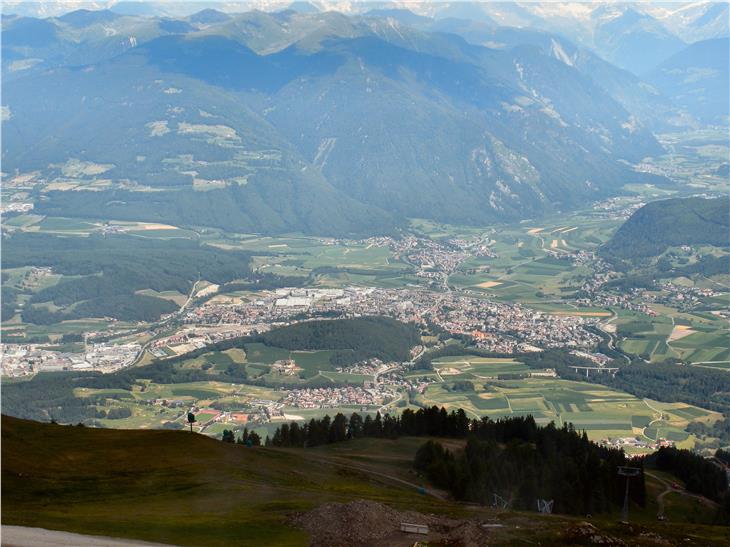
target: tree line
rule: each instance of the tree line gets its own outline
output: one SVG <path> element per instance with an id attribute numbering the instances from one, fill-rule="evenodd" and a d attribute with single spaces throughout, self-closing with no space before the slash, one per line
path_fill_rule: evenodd
<path id="1" fill-rule="evenodd" d="M 221 440 L 226 443 L 234 443 L 249 446 L 261 446 L 261 437 L 254 431 L 250 431 L 245 427 L 241 435 L 237 438 L 234 431 L 226 429 L 223 431 Z"/>
<path id="2" fill-rule="evenodd" d="M 313 419 L 301 425 L 296 422 L 279 426 L 271 438 L 267 438 L 266 443 L 272 446 L 291 447 L 310 447 L 339 442 L 350 439 L 365 437 L 377 437 L 394 439 L 403 436 L 432 436 L 462 438 L 467 436 L 475 422 L 468 418 L 463 409 L 449 412 L 444 408 L 432 407 L 416 410 L 406 409 L 398 416 L 387 414 L 382 416 L 378 411 L 374 417 L 368 414 L 363 418 L 359 413 L 354 413 L 348 418 L 338 412 L 333 419 L 328 416 L 318 419 Z"/>
<path id="3" fill-rule="evenodd" d="M 555 500 L 555 511 L 576 514 L 596 513 L 615 509 L 620 502 L 625 482 L 616 474 L 618 466 L 628 464 L 623 451 L 600 446 L 588 440 L 586 433 L 579 434 L 570 424 L 558 429 L 553 423 L 543 427 L 537 425 L 532 416 L 504 418 L 495 421 L 488 418 L 469 419 L 463 409 L 451 411 L 434 406 L 414 411 L 406 408 L 399 416 L 375 414 L 362 417 L 355 412 L 348 418 L 341 413 L 300 424 L 296 422 L 281 425 L 265 442 L 266 446 L 289 447 L 311 447 L 364 437 L 397 438 L 401 436 L 419 436 L 467 439 L 466 449 L 457 455 L 435 441 L 430 440 L 420 447 L 414 459 L 414 467 L 421 472 L 435 485 L 448 490 L 458 499 L 486 504 L 493 503 L 495 494 L 508 502 L 515 509 L 534 509 L 538 498 Z M 643 505 L 645 493 L 642 473 L 632 488 L 634 501 Z"/>

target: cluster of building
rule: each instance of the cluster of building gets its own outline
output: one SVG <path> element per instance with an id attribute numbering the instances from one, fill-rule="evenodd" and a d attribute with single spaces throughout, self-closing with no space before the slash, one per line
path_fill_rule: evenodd
<path id="1" fill-rule="evenodd" d="M 667 282 L 660 285 L 661 293 L 653 295 L 653 301 L 684 311 L 691 311 L 701 306 L 705 306 L 704 299 L 718 296 L 721 294 L 713 289 L 679 285 Z"/>
<path id="2" fill-rule="evenodd" d="M 604 366 L 613 360 L 608 356 L 601 353 L 596 353 L 578 350 L 573 350 L 569 353 L 588 360 L 594 363 L 599 366 Z"/>
<path id="3" fill-rule="evenodd" d="M 53 271 L 51 267 L 32 267 L 27 270 L 22 280 L 20 281 L 19 286 L 22 290 L 28 289 L 32 289 L 38 285 L 47 276 L 53 275 Z"/>
<path id="4" fill-rule="evenodd" d="M 99 344 L 87 345 L 83 352 L 62 352 L 45 349 L 41 346 L 33 344 L 0 344 L 0 350 L 2 354 L 2 375 L 12 377 L 28 376 L 40 372 L 93 370 L 106 373 L 116 371 L 133 363 L 141 349 L 140 344 Z"/>
<path id="5" fill-rule="evenodd" d="M 429 281 L 431 285 L 447 287 L 449 275 L 457 270 L 462 263 L 473 255 L 467 248 L 467 241 L 455 240 L 462 243 L 463 247 L 453 244 L 446 245 L 434 240 L 408 236 L 398 240 L 391 240 L 390 249 L 398 259 L 415 267 L 415 275 Z"/>
<path id="6" fill-rule="evenodd" d="M 625 197 L 613 197 L 593 204 L 592 208 L 597 217 L 602 218 L 616 220 L 626 220 L 636 211 L 646 204 L 641 201 L 635 201 L 628 203 Z"/>
<path id="7" fill-rule="evenodd" d="M 148 349 L 152 355 L 159 359 L 184 354 L 224 340 L 250 334 L 254 328 L 247 326 L 226 325 L 221 328 L 209 326 L 192 327 L 188 325 L 171 335 L 157 339 L 150 343 Z"/>
<path id="8" fill-rule="evenodd" d="M 220 303 L 207 303 L 197 309 L 186 312 L 184 320 L 190 323 L 217 325 L 229 323 L 260 329 L 310 317 L 314 318 L 329 315 L 352 317 L 375 315 L 389 316 L 402 321 L 425 325 L 432 324 L 451 333 L 472 336 L 480 347 L 494 351 L 507 352 L 538 350 L 542 348 L 565 347 L 590 347 L 598 342 L 598 338 L 584 327 L 597 321 L 593 318 L 554 315 L 526 308 L 518 304 L 491 301 L 483 298 L 455 292 L 437 293 L 420 288 L 389 289 L 349 287 L 344 289 L 281 289 L 263 292 L 256 301 L 226 304 Z"/>
<path id="9" fill-rule="evenodd" d="M 574 266 L 590 266 L 592 274 L 582 282 L 580 289 L 580 296 L 574 300 L 576 305 L 590 307 L 601 307 L 605 308 L 612 307 L 634 311 L 652 316 L 656 315 L 648 304 L 653 301 L 645 290 L 636 288 L 630 289 L 610 290 L 605 287 L 607 283 L 620 278 L 620 274 L 614 271 L 608 263 L 590 251 L 581 250 L 573 253 L 557 253 L 548 251 L 549 255 L 562 260 L 570 260 Z"/>
<path id="10" fill-rule="evenodd" d="M 663 164 L 654 163 L 648 159 L 634 165 L 634 170 L 638 172 L 648 173 L 666 177 L 671 179 L 675 179 L 684 172 L 680 168 L 680 164 L 676 162 L 670 162 Z"/>
<path id="11" fill-rule="evenodd" d="M 302 369 L 296 365 L 295 359 L 284 359 L 282 360 L 277 360 L 271 365 L 270 370 L 273 373 L 292 376 L 298 374 Z"/>
<path id="12" fill-rule="evenodd" d="M 346 386 L 348 387 L 298 389 L 290 390 L 280 402 L 286 407 L 311 409 L 330 408 L 355 405 L 366 407 L 383 404 L 390 395 L 389 391 L 377 386 L 366 388 L 358 386 Z"/>
<path id="13" fill-rule="evenodd" d="M 650 451 L 657 450 L 663 447 L 672 447 L 675 445 L 674 441 L 661 438 L 655 441 L 647 440 L 636 437 L 625 437 L 621 438 L 606 438 L 601 440 L 600 443 L 605 446 L 613 448 L 619 448 L 623 449 L 628 448 L 640 449 Z"/>
<path id="14" fill-rule="evenodd" d="M 404 369 L 394 370 L 380 377 L 379 380 L 383 385 L 393 387 L 396 391 L 415 392 L 423 395 L 428 385 L 437 381 L 431 376 L 425 375 L 421 377 L 411 375 L 408 377 L 403 376 Z"/>
<path id="15" fill-rule="evenodd" d="M 375 376 L 378 373 L 386 369 L 388 365 L 379 359 L 370 359 L 362 361 L 343 367 L 336 367 L 335 371 L 345 373 L 367 375 Z"/>
<path id="16" fill-rule="evenodd" d="M 597 292 L 586 297 L 579 298 L 575 300 L 576 304 L 583 306 L 601 307 L 605 308 L 612 307 L 638 312 L 650 316 L 656 316 L 656 312 L 649 306 L 649 302 L 654 301 L 650 298 L 646 298 L 646 291 L 635 289 L 631 289 L 626 292 L 622 293 L 603 291 Z"/>
<path id="17" fill-rule="evenodd" d="M 32 210 L 34 206 L 32 202 L 7 201 L 0 205 L 0 214 L 13 213 L 26 213 Z"/>

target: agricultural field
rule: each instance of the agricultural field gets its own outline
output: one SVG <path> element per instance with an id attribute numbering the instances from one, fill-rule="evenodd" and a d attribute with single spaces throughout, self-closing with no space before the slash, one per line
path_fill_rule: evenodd
<path id="1" fill-rule="evenodd" d="M 525 374 L 530 370 L 527 366 L 513 359 L 505 358 L 494 358 L 467 355 L 461 356 L 441 357 L 433 361 L 433 366 L 438 376 L 444 380 L 461 379 L 496 379 L 499 375 L 512 374 Z"/>
<path id="2" fill-rule="evenodd" d="M 638 355 L 647 361 L 660 362 L 668 358 L 677 358 L 693 364 L 715 368 L 730 368 L 730 334 L 727 321 L 712 314 L 680 312 L 669 307 L 657 304 L 651 307 L 658 313 L 655 317 L 629 312 L 619 311 L 617 325 L 619 335 L 623 338 L 619 346 L 625 351 Z"/>
<path id="3" fill-rule="evenodd" d="M 595 217 L 591 210 L 573 215 L 543 219 L 538 223 L 526 222 L 490 229 L 491 248 L 497 257 L 477 257 L 467 260 L 448 280 L 453 287 L 500 300 L 520 303 L 549 312 L 580 313 L 568 300 L 591 271 L 588 267 L 574 267 L 569 260 L 561 260 L 548 256 L 546 251 L 568 254 L 578 250 L 593 250 L 608 239 L 619 222 Z M 448 232 L 450 237 L 469 237 L 469 231 L 460 232 L 457 227 L 452 227 L 452 231 Z M 431 227 L 434 231 L 428 234 L 435 238 L 440 232 Z M 594 310 L 611 315 L 606 309 Z M 429 225 L 421 224 L 421 230 Z"/>
<path id="4" fill-rule="evenodd" d="M 72 218 L 54 217 L 32 214 L 22 214 L 3 221 L 5 225 L 24 231 L 65 235 L 79 235 L 83 236 L 106 231 L 110 233 L 126 233 L 141 237 L 164 238 L 197 238 L 196 232 L 171 225 L 149 222 L 118 221 L 92 220 L 84 220 Z"/>
<path id="5" fill-rule="evenodd" d="M 720 414 L 681 403 L 661 403 L 637 398 L 629 394 L 597 385 L 554 378 L 540 377 L 509 379 L 514 375 L 524 375 L 529 371 L 525 365 L 510 359 L 489 359 L 470 356 L 458 356 L 434 360 L 435 371 L 443 381 L 430 385 L 418 400 L 419 404 L 443 406 L 453 409 L 462 408 L 473 417 L 488 416 L 494 418 L 506 416 L 532 414 L 539 423 L 555 422 L 558 426 L 570 422 L 578 429 L 585 430 L 591 439 L 598 440 L 609 438 L 638 437 L 648 443 L 663 438 L 677 442 L 681 446 L 692 446 L 695 439 L 684 430 L 691 421 L 713 422 L 721 418 Z"/>
<path id="6" fill-rule="evenodd" d="M 281 414 L 272 417 L 270 422 L 264 423 L 257 421 L 248 424 L 251 417 L 260 414 L 260 405 L 273 405 L 285 397 L 286 391 L 236 382 L 202 381 L 171 384 L 160 384 L 149 381 L 141 381 L 130 390 L 77 388 L 73 394 L 79 398 L 94 398 L 98 400 L 97 409 L 108 413 L 113 409 L 129 409 L 129 415 L 119 418 L 100 417 L 96 420 L 99 426 L 115 429 L 158 429 L 162 428 L 179 429 L 187 426 L 186 420 L 188 409 L 192 407 L 197 408 L 194 430 L 207 435 L 220 436 L 224 429 L 238 429 L 246 426 L 264 436 L 272 434 L 275 428 L 283 422 L 295 420 L 307 420 L 341 412 L 349 416 L 354 412 L 375 414 L 379 407 L 366 407 L 355 405 L 333 408 L 321 408 L 309 409 L 280 406 Z M 229 413 L 224 420 L 221 415 L 224 411 Z"/>
<path id="7" fill-rule="evenodd" d="M 312 277 L 311 282 L 314 286 L 337 287 L 354 284 L 370 286 L 400 286 L 409 282 L 417 283 L 416 278 L 410 278 L 408 265 L 396 260 L 388 247 L 356 242 L 344 242 L 332 239 L 311 237 L 299 235 L 268 237 L 245 235 L 239 236 L 218 232 L 203 235 L 203 239 L 209 243 L 227 249 L 235 249 L 251 252 L 254 256 L 253 267 L 257 272 L 289 276 Z"/>

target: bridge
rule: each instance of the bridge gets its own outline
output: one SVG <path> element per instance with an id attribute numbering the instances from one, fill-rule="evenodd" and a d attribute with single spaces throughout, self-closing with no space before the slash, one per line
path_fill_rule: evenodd
<path id="1" fill-rule="evenodd" d="M 596 371 L 599 373 L 608 373 L 614 376 L 619 369 L 618 367 L 612 367 L 590 366 L 583 366 L 569 365 L 569 368 L 574 369 L 576 372 L 585 371 L 585 376 L 588 377 L 589 375 L 589 371 Z"/>

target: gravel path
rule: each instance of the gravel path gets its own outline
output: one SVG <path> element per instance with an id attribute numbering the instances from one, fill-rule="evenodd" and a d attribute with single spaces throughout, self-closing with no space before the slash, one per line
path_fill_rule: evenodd
<path id="1" fill-rule="evenodd" d="M 140 547 L 144 546 L 151 547 L 166 547 L 161 544 L 99 536 L 84 535 L 67 532 L 37 528 L 2 525 L 1 530 L 1 547 Z"/>

